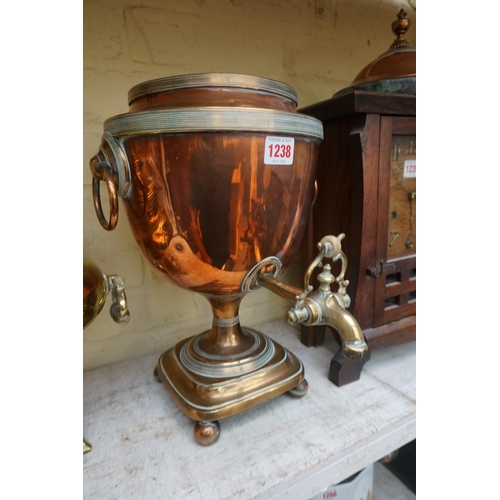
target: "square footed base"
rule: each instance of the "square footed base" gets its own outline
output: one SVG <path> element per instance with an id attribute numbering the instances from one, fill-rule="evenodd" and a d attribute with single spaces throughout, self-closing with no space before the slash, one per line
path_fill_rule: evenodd
<path id="1" fill-rule="evenodd" d="M 252 364 L 247 362 L 241 368 L 242 374 L 235 376 L 223 376 L 224 366 L 230 364 L 234 368 L 234 362 L 222 360 L 207 360 L 205 370 L 202 364 L 196 366 L 194 371 L 188 368 L 183 360 L 183 351 L 195 337 L 189 338 L 180 342 L 173 348 L 160 355 L 155 373 L 167 388 L 181 410 L 190 418 L 197 421 L 210 421 L 222 419 L 246 410 L 296 388 L 304 379 L 304 367 L 300 360 L 289 351 L 267 337 L 258 333 L 270 345 L 271 354 L 264 365 L 245 373 L 245 367 Z M 214 366 L 223 368 L 214 375 Z"/>

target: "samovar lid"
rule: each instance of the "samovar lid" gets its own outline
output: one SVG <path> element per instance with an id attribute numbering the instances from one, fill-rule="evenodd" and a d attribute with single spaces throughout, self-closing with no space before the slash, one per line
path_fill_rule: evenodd
<path id="1" fill-rule="evenodd" d="M 398 92 L 403 93 L 416 94 L 416 50 L 410 46 L 405 36 L 411 25 L 410 20 L 406 18 L 407 14 L 402 8 L 397 15 L 397 20 L 393 22 L 391 26 L 396 38 L 388 50 L 366 66 L 360 71 L 348 88 L 342 90 L 335 94 L 337 96 L 353 89 L 357 89 L 387 92 Z"/>
<path id="2" fill-rule="evenodd" d="M 292 100 L 297 106 L 298 98 L 296 91 L 291 87 L 281 82 L 261 77 L 249 75 L 232 73 L 201 73 L 197 74 L 180 75 L 150 80 L 136 85 L 129 90 L 128 97 L 129 105 L 135 100 L 149 94 L 179 90 L 201 88 L 229 88 L 246 90 L 261 91 L 277 95 Z"/>

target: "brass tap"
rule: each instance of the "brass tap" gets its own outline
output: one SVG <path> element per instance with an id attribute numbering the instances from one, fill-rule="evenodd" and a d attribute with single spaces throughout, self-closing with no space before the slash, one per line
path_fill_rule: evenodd
<path id="1" fill-rule="evenodd" d="M 258 284 L 263 286 L 283 297 L 295 302 L 295 305 L 287 312 L 287 319 L 290 324 L 295 325 L 301 323 L 308 326 L 321 325 L 328 325 L 336 329 L 342 338 L 342 348 L 346 358 L 354 360 L 360 359 L 368 348 L 362 330 L 357 321 L 346 308 L 350 306 L 350 298 L 347 293 L 347 288 L 349 281 L 344 279 L 347 263 L 347 259 L 341 248 L 341 241 L 346 235 L 341 234 L 337 237 L 330 235 L 323 238 L 318 245 L 320 251 L 306 272 L 304 279 L 304 289 L 302 290 L 280 282 L 270 274 L 264 274 L 258 278 Z M 340 259 L 342 266 L 339 276 L 335 277 L 331 272 L 331 265 L 322 263 L 325 258 L 331 259 L 333 263 Z M 323 267 L 322 271 L 317 278 L 320 283 L 319 287 L 315 292 L 310 284 L 312 273 L 316 267 Z M 338 283 L 338 291 L 334 293 L 331 289 L 331 283 Z"/>

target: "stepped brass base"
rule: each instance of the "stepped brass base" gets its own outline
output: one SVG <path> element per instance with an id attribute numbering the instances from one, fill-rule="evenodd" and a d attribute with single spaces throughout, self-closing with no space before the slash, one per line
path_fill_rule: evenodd
<path id="1" fill-rule="evenodd" d="M 294 397 L 306 395 L 307 383 L 304 379 L 304 368 L 300 360 L 280 345 L 256 330 L 245 328 L 245 334 L 253 339 L 253 344 L 244 351 L 230 355 L 218 355 L 205 352 L 200 345 L 200 340 L 207 332 L 180 342 L 174 347 L 161 355 L 155 370 L 155 377 L 164 384 L 181 410 L 190 418 L 196 421 L 195 436 L 199 444 L 210 444 L 218 438 L 220 432 L 217 421 L 249 409 L 289 391 Z"/>

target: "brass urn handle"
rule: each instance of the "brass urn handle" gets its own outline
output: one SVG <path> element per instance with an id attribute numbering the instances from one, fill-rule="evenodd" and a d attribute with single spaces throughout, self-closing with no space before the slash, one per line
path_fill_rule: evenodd
<path id="1" fill-rule="evenodd" d="M 130 318 L 124 286 L 124 284 L 120 276 L 116 275 L 112 275 L 107 277 L 109 289 L 111 287 L 112 299 L 112 303 L 110 309 L 110 314 L 113 320 L 117 323 L 124 325 L 128 323 Z"/>
<path id="2" fill-rule="evenodd" d="M 116 226 L 118 219 L 118 205 L 117 188 L 108 166 L 102 163 L 98 163 L 95 167 L 91 166 L 93 177 L 92 189 L 94 206 L 98 220 L 103 228 L 108 231 L 113 230 Z M 110 212 L 108 220 L 103 212 L 100 194 L 100 185 L 101 179 L 106 185 L 110 205 L 109 212 Z"/>
<path id="3" fill-rule="evenodd" d="M 110 315 L 115 322 L 124 325 L 128 323 L 130 318 L 123 279 L 118 275 L 106 275 L 95 262 L 88 258 L 84 257 L 83 268 L 83 328 L 85 329 L 97 316 L 101 311 L 105 303 L 107 295 L 111 292 L 112 302 L 110 309 Z"/>
<path id="4" fill-rule="evenodd" d="M 130 166 L 123 145 L 121 141 L 108 132 L 104 132 L 99 151 L 90 161 L 90 168 L 93 178 L 92 187 L 94 208 L 98 219 L 102 227 L 106 230 L 110 231 L 115 228 L 118 220 L 118 196 L 125 198 L 131 190 L 131 175 Z M 104 182 L 106 186 L 109 200 L 109 217 L 105 218 L 100 195 L 100 182 Z"/>

